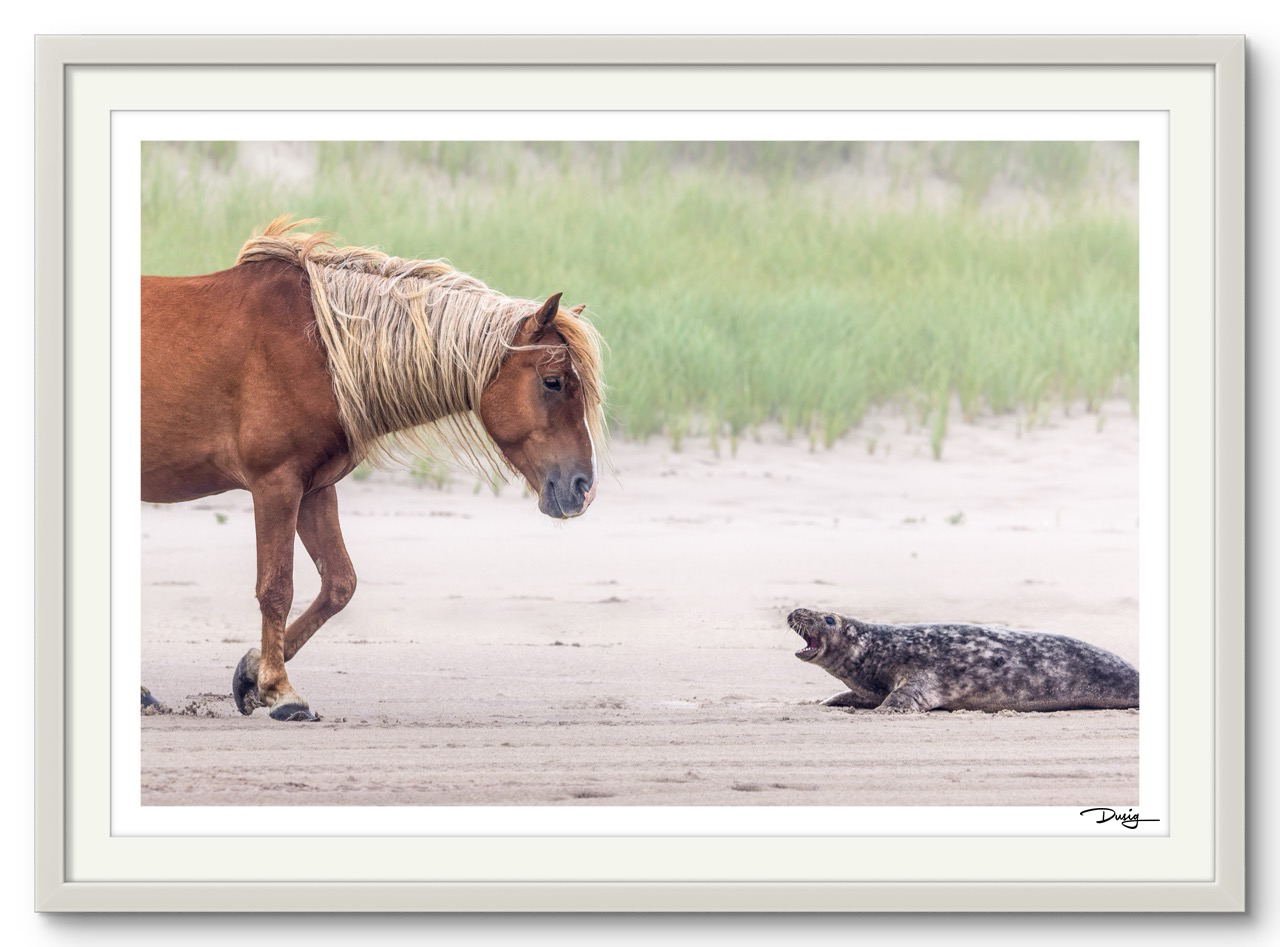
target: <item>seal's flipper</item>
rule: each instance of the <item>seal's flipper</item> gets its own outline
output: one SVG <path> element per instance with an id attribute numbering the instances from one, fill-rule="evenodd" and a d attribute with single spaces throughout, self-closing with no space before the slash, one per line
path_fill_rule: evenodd
<path id="1" fill-rule="evenodd" d="M 847 707 L 861 709 L 873 709 L 879 706 L 880 702 L 873 700 L 869 700 L 859 695 L 852 690 L 848 690 L 834 695 L 820 702 L 823 706 L 836 707 Z"/>
<path id="2" fill-rule="evenodd" d="M 940 706 L 940 695 L 936 687 L 925 677 L 913 677 L 892 691 L 876 709 L 885 712 L 927 712 Z"/>

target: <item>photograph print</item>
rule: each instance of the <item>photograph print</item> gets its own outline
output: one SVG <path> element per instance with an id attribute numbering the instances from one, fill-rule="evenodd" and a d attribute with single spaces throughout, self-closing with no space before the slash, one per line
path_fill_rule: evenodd
<path id="1" fill-rule="evenodd" d="M 143 141 L 141 159 L 141 806 L 166 807 L 1105 807 L 1122 824 L 1139 799 L 1139 149 L 1136 141 L 440 141 Z"/>

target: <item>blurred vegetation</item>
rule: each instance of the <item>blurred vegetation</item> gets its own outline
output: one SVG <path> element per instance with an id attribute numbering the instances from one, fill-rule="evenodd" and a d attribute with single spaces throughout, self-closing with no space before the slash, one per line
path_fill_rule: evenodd
<path id="1" fill-rule="evenodd" d="M 1091 410 L 1115 394 L 1137 400 L 1138 314 L 1137 150 L 1132 143 L 1048 142 L 399 142 L 254 144 L 148 143 L 143 150 L 142 256 L 144 273 L 203 273 L 229 266 L 246 237 L 280 213 L 319 217 L 347 243 L 372 245 L 405 257 L 443 257 L 508 294 L 538 298 L 564 290 L 566 305 L 583 301 L 610 346 L 607 371 L 612 425 L 624 436 L 709 434 L 731 440 L 769 421 L 827 445 L 854 427 L 872 405 L 898 404 L 930 431 L 935 455 L 941 456 L 950 414 L 1023 411 L 1032 424 L 1052 405 L 1083 403 Z"/>

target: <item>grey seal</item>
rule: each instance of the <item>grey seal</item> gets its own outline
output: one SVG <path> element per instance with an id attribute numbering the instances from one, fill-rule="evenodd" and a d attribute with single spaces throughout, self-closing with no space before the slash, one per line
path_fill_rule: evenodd
<path id="1" fill-rule="evenodd" d="M 1083 641 L 1066 636 L 964 624 L 878 625 L 834 613 L 795 609 L 788 618 L 788 625 L 805 639 L 805 647 L 795 653 L 798 658 L 821 667 L 850 688 L 824 701 L 825 705 L 902 712 L 924 712 L 932 710 L 1031 711 L 1138 708 L 1139 678 L 1137 670 L 1117 655 Z"/>

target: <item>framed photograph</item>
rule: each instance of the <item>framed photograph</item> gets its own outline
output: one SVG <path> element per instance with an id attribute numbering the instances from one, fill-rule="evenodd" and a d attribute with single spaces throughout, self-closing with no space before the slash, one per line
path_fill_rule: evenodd
<path id="1" fill-rule="evenodd" d="M 39 37 L 37 45 L 37 906 L 39 911 L 1243 911 L 1244 907 L 1244 39 L 1239 37 L 273 37 Z"/>

